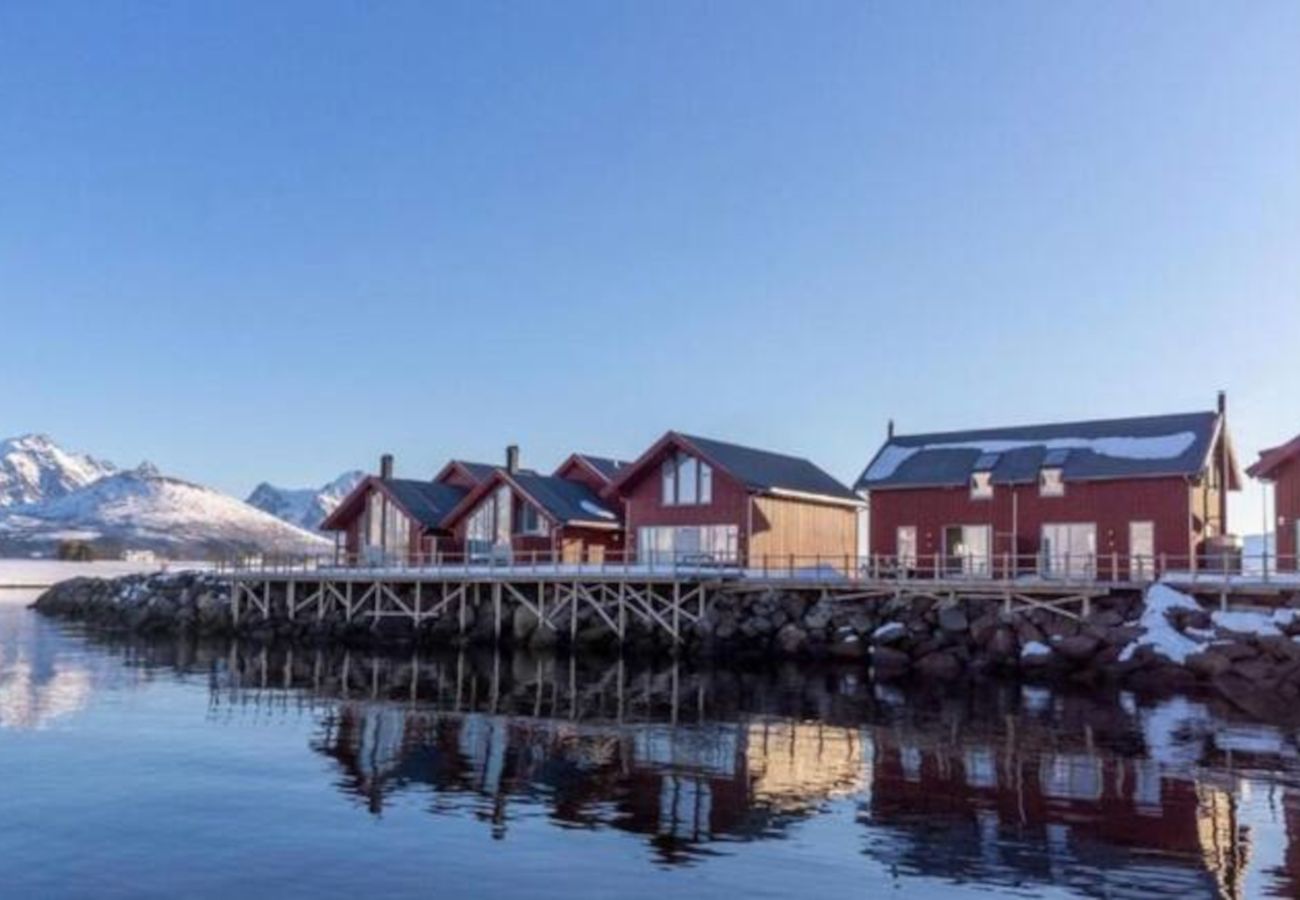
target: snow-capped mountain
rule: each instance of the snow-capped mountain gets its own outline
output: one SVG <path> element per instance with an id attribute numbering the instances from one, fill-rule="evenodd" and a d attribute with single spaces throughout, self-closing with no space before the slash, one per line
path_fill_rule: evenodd
<path id="1" fill-rule="evenodd" d="M 321 523 L 356 486 L 367 476 L 365 472 L 354 470 L 345 473 L 320 488 L 290 489 L 278 487 L 265 482 L 258 485 L 246 500 L 248 504 L 264 511 L 284 521 L 304 529 L 314 531 L 318 529 Z"/>
<path id="2" fill-rule="evenodd" d="M 0 442 L 0 508 L 36 504 L 57 499 L 118 471 L 116 466 L 87 455 L 65 451 L 45 435 L 29 434 Z"/>
<path id="3" fill-rule="evenodd" d="M 27 544 L 52 544 L 67 540 L 80 540 L 116 547 L 150 549 L 172 555 L 215 555 L 252 551 L 279 553 L 320 552 L 329 546 L 321 537 L 293 526 L 232 497 L 183 480 L 167 477 L 147 466 L 106 476 L 75 492 L 46 503 L 0 510 L 0 541 Z"/>
<path id="4" fill-rule="evenodd" d="M 86 541 L 107 552 L 147 548 L 170 556 L 212 556 L 243 552 L 294 553 L 323 551 L 330 545 L 317 534 L 298 528 L 239 500 L 206 487 L 163 475 L 150 463 L 125 471 L 107 462 L 65 451 L 47 437 L 31 435 L 0 442 L 0 556 L 50 551 L 62 541 Z"/>

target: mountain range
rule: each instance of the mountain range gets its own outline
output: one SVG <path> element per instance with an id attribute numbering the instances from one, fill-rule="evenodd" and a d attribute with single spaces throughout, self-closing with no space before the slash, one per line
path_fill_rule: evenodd
<path id="1" fill-rule="evenodd" d="M 336 494 L 356 473 L 349 473 L 319 491 L 285 491 L 282 504 L 276 507 L 286 518 L 207 487 L 166 475 L 147 462 L 130 470 L 82 453 L 69 452 L 45 435 L 25 435 L 0 442 L 0 556 L 48 554 L 64 541 L 83 541 L 106 553 L 148 549 L 172 558 L 202 558 L 249 552 L 296 553 L 324 552 L 330 545 L 315 529 L 317 509 L 328 511 L 342 496 Z"/>
<path id="2" fill-rule="evenodd" d="M 352 490 L 366 477 L 366 473 L 359 470 L 352 470 L 341 475 L 336 479 L 317 489 L 308 488 L 304 489 L 284 488 L 264 482 L 258 485 L 245 501 L 250 505 L 306 530 L 316 531 L 323 521 Z"/>

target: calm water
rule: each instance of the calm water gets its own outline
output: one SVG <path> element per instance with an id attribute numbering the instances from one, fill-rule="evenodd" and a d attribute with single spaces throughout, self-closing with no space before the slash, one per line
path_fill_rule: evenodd
<path id="1" fill-rule="evenodd" d="M 955 896 L 1240 897 L 1300 894 L 1300 766 L 1294 729 L 1251 723 L 1211 703 L 1182 699 L 1155 704 L 1126 695 L 1092 696 L 1002 685 L 939 694 L 872 685 L 851 668 L 745 674 L 657 666 L 572 666 L 565 660 L 484 655 L 388 658 L 229 646 L 116 643 L 38 618 L 12 592 L 0 594 L 0 843 L 0 895 L 7 897 L 232 896 L 774 897 Z"/>

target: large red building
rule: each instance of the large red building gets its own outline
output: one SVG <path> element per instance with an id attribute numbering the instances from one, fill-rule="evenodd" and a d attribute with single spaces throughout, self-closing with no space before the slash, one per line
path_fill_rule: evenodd
<path id="1" fill-rule="evenodd" d="M 1300 435 L 1285 444 L 1263 451 L 1258 461 L 1248 469 L 1248 475 L 1273 484 L 1275 512 L 1274 526 L 1276 538 L 1277 567 L 1284 571 L 1296 571 L 1300 548 Z"/>
<path id="2" fill-rule="evenodd" d="M 1218 410 L 1198 413 L 911 435 L 890 434 L 855 486 L 870 502 L 870 550 L 875 564 L 926 574 L 985 576 L 1026 574 L 1093 576 L 1103 579 L 1150 578 L 1163 566 L 1177 571 L 1222 560 L 1228 542 L 1227 492 L 1240 489 L 1241 481 L 1227 430 L 1222 396 Z"/>
<path id="3" fill-rule="evenodd" d="M 633 462 L 621 469 L 611 488 L 625 504 L 625 525 L 629 543 L 639 561 L 653 563 L 664 561 L 743 564 L 752 568 L 797 569 L 824 567 L 846 570 L 858 555 L 859 513 L 865 504 L 847 487 L 807 459 L 669 431 Z"/>

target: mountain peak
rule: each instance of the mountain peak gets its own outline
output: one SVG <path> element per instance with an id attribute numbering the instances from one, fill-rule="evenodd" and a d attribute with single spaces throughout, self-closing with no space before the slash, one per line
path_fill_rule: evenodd
<path id="1" fill-rule="evenodd" d="M 0 441 L 0 508 L 36 504 L 57 499 L 118 471 L 116 466 L 85 454 L 67 451 L 46 434 L 30 433 Z"/>
<path id="2" fill-rule="evenodd" d="M 367 476 L 361 470 L 352 470 L 342 474 L 320 488 L 287 489 L 265 482 L 258 485 L 246 499 L 249 504 L 300 528 L 315 531 L 334 508 Z"/>

